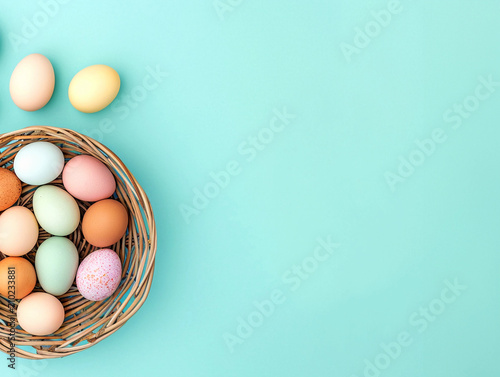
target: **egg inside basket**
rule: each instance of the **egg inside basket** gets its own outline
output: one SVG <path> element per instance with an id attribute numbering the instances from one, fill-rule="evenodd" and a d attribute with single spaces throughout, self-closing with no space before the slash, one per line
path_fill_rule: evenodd
<path id="1" fill-rule="evenodd" d="M 41 141 L 52 143 L 62 149 L 66 162 L 77 155 L 90 155 L 104 163 L 113 174 L 116 181 L 116 190 L 112 198 L 121 203 L 128 211 L 128 223 L 126 233 L 119 241 L 109 247 L 119 256 L 121 263 L 121 275 L 118 287 L 110 297 L 101 301 L 92 301 L 85 298 L 80 294 L 75 282 L 67 292 L 57 297 L 64 307 L 65 317 L 62 326 L 52 334 L 44 336 L 32 335 L 23 330 L 14 319 L 19 301 L 0 296 L 0 350 L 8 354 L 15 352 L 16 357 L 31 359 L 40 359 L 64 357 L 86 349 L 106 338 L 122 327 L 140 308 L 144 303 L 150 290 L 153 278 L 157 240 L 156 228 L 152 208 L 145 192 L 121 160 L 110 150 L 99 142 L 69 129 L 44 126 L 33 126 L 21 130 L 0 135 L 0 167 L 12 170 L 15 156 L 24 146 Z M 80 264 L 90 253 L 102 248 L 92 245 L 84 239 L 81 220 L 78 229 L 66 237 L 77 247 Z M 21 197 L 15 205 L 33 210 L 33 197 L 37 186 L 31 186 L 23 183 Z M 34 265 L 36 252 L 39 245 L 52 236 L 41 228 L 35 248 L 23 257 Z M 81 218 L 93 203 L 77 200 Z M 64 189 L 60 175 L 50 184 Z M 33 292 L 44 292 L 38 281 Z M 0 260 L 6 255 L 0 254 Z"/>

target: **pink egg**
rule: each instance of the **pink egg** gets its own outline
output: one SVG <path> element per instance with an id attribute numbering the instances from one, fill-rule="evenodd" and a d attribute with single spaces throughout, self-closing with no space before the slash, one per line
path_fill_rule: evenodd
<path id="1" fill-rule="evenodd" d="M 72 158 L 66 165 L 63 171 L 62 176 L 63 183 L 67 191 L 75 198 L 85 201 L 94 202 L 108 198 L 113 195 L 116 188 L 116 183 L 113 175 L 106 165 L 94 157 L 87 155 L 80 155 Z"/>
<path id="2" fill-rule="evenodd" d="M 122 269 L 120 259 L 116 252 L 110 249 L 102 249 L 94 251 L 83 260 L 78 269 L 76 279 L 77 287 L 82 296 L 91 301 L 101 301 L 111 296 L 116 290 L 120 284 Z"/>

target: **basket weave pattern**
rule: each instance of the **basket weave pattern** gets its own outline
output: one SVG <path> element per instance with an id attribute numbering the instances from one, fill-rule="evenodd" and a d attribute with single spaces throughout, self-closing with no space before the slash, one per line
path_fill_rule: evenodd
<path id="1" fill-rule="evenodd" d="M 80 154 L 86 154 L 95 157 L 105 164 L 114 175 L 117 185 L 115 198 L 127 208 L 129 215 L 129 222 L 126 235 L 117 243 L 110 248 L 117 252 L 122 262 L 122 279 L 116 292 L 108 299 L 98 302 L 91 302 L 82 297 L 74 284 L 67 293 L 58 297 L 65 309 L 66 315 L 63 325 L 56 333 L 50 336 L 34 336 L 17 327 L 15 334 L 16 356 L 29 359 L 42 359 L 63 357 L 86 349 L 114 333 L 139 310 L 145 301 L 150 290 L 153 278 L 157 238 L 155 222 L 151 205 L 144 191 L 124 164 L 113 152 L 97 141 L 68 129 L 44 126 L 34 126 L 17 131 L 0 135 L 0 167 L 12 169 L 14 157 L 21 148 L 30 143 L 38 141 L 45 141 L 55 144 L 62 150 L 66 160 Z M 9 343 L 10 325 L 12 314 L 9 310 L 9 300 L 0 295 L 0 350 L 8 354 L 10 349 Z M 86 242 L 82 234 L 81 223 L 78 229 L 68 237 L 76 246 L 79 252 L 80 262 L 92 251 L 99 249 Z M 23 184 L 22 194 L 17 204 L 32 209 L 32 197 L 37 186 Z M 51 236 L 40 228 L 39 240 L 34 250 L 25 256 L 34 264 L 35 251 L 42 242 Z M 82 218 L 85 211 L 92 203 L 78 201 Z M 63 188 L 61 177 L 49 184 Z M 33 292 L 43 291 L 38 282 Z M 32 353 L 17 346 L 29 346 Z M 0 253 L 0 260 L 6 256 Z M 14 301 L 16 307 L 20 300 Z"/>

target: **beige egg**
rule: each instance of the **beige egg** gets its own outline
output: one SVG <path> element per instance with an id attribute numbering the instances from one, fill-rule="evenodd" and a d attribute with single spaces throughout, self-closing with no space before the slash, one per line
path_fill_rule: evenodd
<path id="1" fill-rule="evenodd" d="M 120 78 L 117 72 L 112 68 L 106 65 L 93 65 L 83 69 L 76 74 L 70 83 L 68 91 L 69 100 L 76 109 L 85 113 L 95 113 L 107 107 L 116 97 L 120 88 Z"/>
<path id="2" fill-rule="evenodd" d="M 19 324 L 23 330 L 33 335 L 43 336 L 55 333 L 60 328 L 64 321 L 65 315 L 65 311 L 63 305 L 56 297 L 44 292 L 34 292 L 22 299 L 17 308 L 17 317 Z"/>
<path id="3" fill-rule="evenodd" d="M 20 108 L 26 111 L 34 111 L 40 109 L 46 105 L 52 96 L 55 84 L 55 76 L 52 64 L 46 57 L 40 54 L 31 54 L 22 59 L 15 68 L 11 76 L 10 83 L 10 95 L 15 104 Z"/>
<path id="4" fill-rule="evenodd" d="M 37 242 L 39 234 L 39 226 L 33 213 L 28 208 L 20 206 L 14 206 L 4 211 L 0 216 L 0 251 L 4 254 L 10 256 L 21 256 L 26 254 L 33 249 Z"/>

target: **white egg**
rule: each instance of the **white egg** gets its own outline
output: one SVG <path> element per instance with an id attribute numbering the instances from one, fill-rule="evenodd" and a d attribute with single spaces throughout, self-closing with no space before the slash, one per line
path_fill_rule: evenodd
<path id="1" fill-rule="evenodd" d="M 62 172 L 64 165 L 64 156 L 61 150 L 54 144 L 47 142 L 34 142 L 22 148 L 17 154 L 14 160 L 14 170 L 19 179 L 23 182 L 30 185 L 44 185 L 56 179 Z"/>

